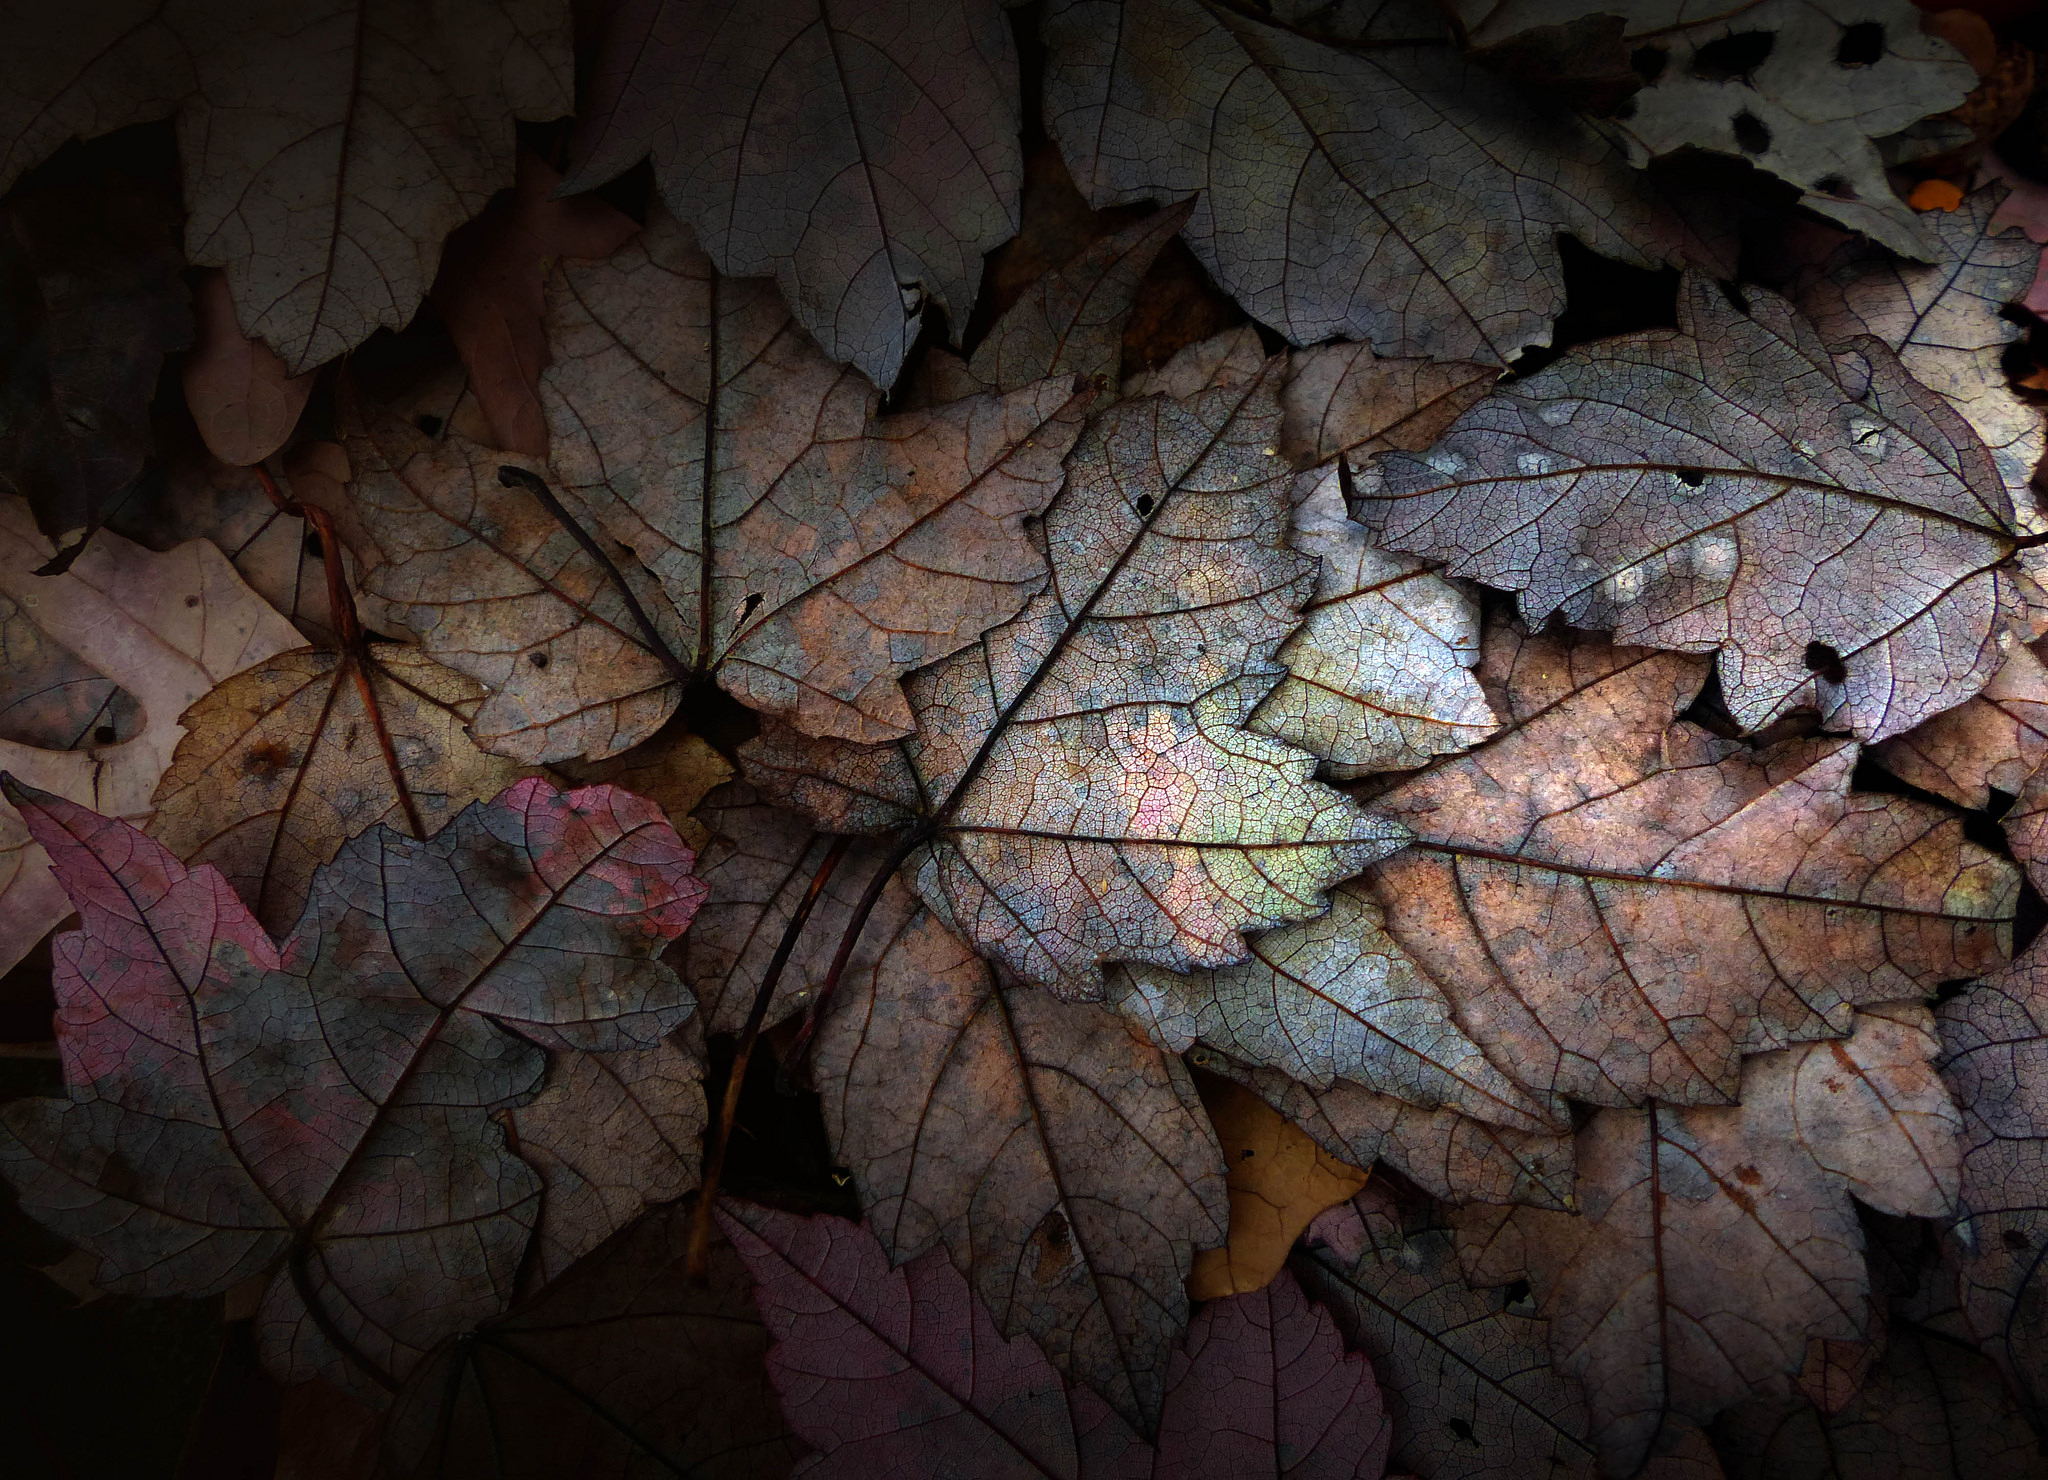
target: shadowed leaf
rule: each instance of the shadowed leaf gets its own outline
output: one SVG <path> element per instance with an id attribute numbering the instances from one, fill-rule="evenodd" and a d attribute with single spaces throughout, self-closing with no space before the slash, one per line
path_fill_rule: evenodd
<path id="1" fill-rule="evenodd" d="M 225 464 L 246 466 L 262 462 L 290 439 L 314 386 L 314 375 L 289 376 L 281 359 L 262 342 L 242 335 L 226 277 L 217 270 L 202 275 L 194 291 L 198 330 L 196 343 L 180 369 L 186 402 L 208 451 Z"/>

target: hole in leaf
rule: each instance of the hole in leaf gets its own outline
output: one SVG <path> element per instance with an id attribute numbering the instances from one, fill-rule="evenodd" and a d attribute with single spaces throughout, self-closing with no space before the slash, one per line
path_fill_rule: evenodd
<path id="1" fill-rule="evenodd" d="M 1846 668 L 1838 651 L 1828 644 L 1815 641 L 1808 644 L 1804 654 L 1805 665 L 1809 671 L 1819 675 L 1828 682 L 1839 685 L 1846 682 Z"/>
<path id="2" fill-rule="evenodd" d="M 2024 1233 L 2016 1229 L 2006 1229 L 2002 1235 L 2002 1241 L 2006 1248 L 2017 1251 L 2025 1251 L 2031 1247 L 2029 1240 Z"/>
<path id="3" fill-rule="evenodd" d="M 1446 1420 L 1446 1428 L 1457 1438 L 1468 1443 L 1476 1443 L 1474 1429 L 1470 1422 L 1462 1419 L 1453 1418 Z"/>
<path id="4" fill-rule="evenodd" d="M 437 415 L 423 413 L 416 417 L 416 424 L 420 431 L 429 436 L 438 436 L 444 424 L 443 419 Z"/>
<path id="5" fill-rule="evenodd" d="M 1503 1302 L 1506 1307 L 1514 1307 L 1530 1300 L 1532 1293 L 1530 1282 L 1525 1279 L 1518 1279 L 1503 1289 Z"/>
<path id="6" fill-rule="evenodd" d="M 1732 119 L 1732 127 L 1736 143 L 1745 152 L 1752 155 L 1760 155 L 1768 151 L 1771 145 L 1771 136 L 1767 127 L 1751 113 L 1744 111 Z"/>
<path id="7" fill-rule="evenodd" d="M 528 654 L 528 660 L 532 666 L 538 669 L 544 669 L 548 666 L 549 660 L 548 653 L 536 651 Z"/>
<path id="8" fill-rule="evenodd" d="M 1938 983 L 1932 996 L 1932 1001 L 1937 1004 L 1949 1001 L 1958 996 L 1971 984 L 1971 979 L 1963 978 L 1943 981 Z"/>
<path id="9" fill-rule="evenodd" d="M 1867 21 L 1850 24 L 1844 30 L 1836 51 L 1836 64 L 1845 67 L 1873 66 L 1884 55 L 1885 29 L 1881 22 Z"/>
<path id="10" fill-rule="evenodd" d="M 1253 1158 L 1255 1154 L 1254 1148 L 1246 1147 L 1241 1152 L 1241 1160 L 1248 1160 Z"/>
<path id="11" fill-rule="evenodd" d="M 1830 174 L 1819 179 L 1816 183 L 1816 190 L 1835 198 L 1854 201 L 1859 197 L 1852 183 L 1845 176 L 1838 174 Z"/>
<path id="12" fill-rule="evenodd" d="M 1775 33 L 1762 31 L 1733 33 L 1701 46 L 1695 53 L 1691 70 L 1696 77 L 1712 81 L 1723 81 L 1746 77 L 1767 59 L 1775 46 Z"/>
<path id="13" fill-rule="evenodd" d="M 1682 467 L 1675 470 L 1675 476 L 1687 486 L 1696 488 L 1702 486 L 1706 475 L 1704 469 L 1697 467 Z"/>
<path id="14" fill-rule="evenodd" d="M 1149 516 L 1154 506 L 1154 500 L 1150 494 L 1141 494 L 1136 501 L 1136 510 L 1141 517 Z"/>
<path id="15" fill-rule="evenodd" d="M 735 628 L 743 626 L 760 606 L 764 600 L 763 594 L 758 592 L 748 593 L 743 602 L 742 607 L 734 623 Z"/>
<path id="16" fill-rule="evenodd" d="M 1629 62 L 1631 67 L 1646 85 L 1654 84 L 1662 74 L 1669 61 L 1669 53 L 1662 48 L 1653 46 L 1644 46 L 1636 49 L 1630 54 Z"/>
<path id="17" fill-rule="evenodd" d="M 117 733 L 112 725 L 101 725 L 94 730 L 94 742 L 101 745 L 111 745 L 117 740 Z"/>

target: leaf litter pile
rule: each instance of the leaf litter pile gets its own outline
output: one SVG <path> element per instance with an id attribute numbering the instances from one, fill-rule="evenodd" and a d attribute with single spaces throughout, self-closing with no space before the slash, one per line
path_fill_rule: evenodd
<path id="1" fill-rule="evenodd" d="M 1716 11 L 1591 0 L 611 0 L 16 5 L 0 66 L 0 886 L 0 1399 L 10 1474 L 208 1477 L 929 1476 L 1988 1480 L 2048 1469 L 2048 561 L 2036 476 L 2048 449 L 2048 94 L 2034 89 L 2048 18 L 2024 1 L 1742 0 Z"/>

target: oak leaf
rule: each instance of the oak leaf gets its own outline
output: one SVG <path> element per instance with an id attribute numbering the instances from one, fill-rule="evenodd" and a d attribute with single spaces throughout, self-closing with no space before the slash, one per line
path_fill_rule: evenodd
<path id="1" fill-rule="evenodd" d="M 178 117 L 186 213 L 186 252 L 192 265 L 224 269 L 240 323 L 299 373 L 354 348 L 379 327 L 408 324 L 431 283 L 444 238 L 512 180 L 515 116 L 543 121 L 572 111 L 569 8 L 558 0 L 451 0 L 425 7 L 398 0 L 175 0 L 42 11 L 23 20 L 0 81 L 0 189 L 73 135 L 91 137 L 133 122 Z"/>
<path id="2" fill-rule="evenodd" d="M 28 1212 L 100 1258 L 100 1284 L 123 1293 L 206 1295 L 267 1275 L 258 1321 L 260 1347 L 278 1374 L 390 1385 L 437 1342 L 503 1308 L 536 1221 L 541 1179 L 511 1151 L 489 1115 L 539 1090 L 547 1049 L 601 1051 L 651 1047 L 690 1011 L 683 986 L 651 956 L 685 928 L 703 894 L 688 853 L 652 805 L 605 787 L 563 795 L 532 779 L 464 812 L 430 840 L 412 840 L 381 826 L 352 840 L 314 876 L 310 909 L 280 947 L 213 868 L 187 869 L 161 845 L 126 824 L 10 782 L 8 793 L 50 855 L 85 925 L 58 942 L 59 1041 L 69 1098 L 17 1100 L 0 1113 L 0 1161 Z"/>
<path id="3" fill-rule="evenodd" d="M 1519 592 L 1524 618 L 1535 624 L 1560 611 L 1574 625 L 1614 630 L 1618 641 L 1696 652 L 1718 650 L 1721 690 L 1737 723 L 1754 730 L 1801 704 L 1819 706 L 1827 725 L 1879 741 L 1981 690 L 2029 623 L 2027 583 L 2008 562 L 2018 546 L 2014 506 L 1983 442 L 1950 406 L 1913 380 L 1885 344 L 1863 336 L 1834 357 L 1781 297 L 1753 289 L 1745 314 L 1709 279 L 1694 273 L 1680 286 L 1679 327 L 1598 340 L 1499 390 L 1460 419 L 1426 458 L 1391 452 L 1378 461 L 1358 514 L 1386 546 L 1449 563 L 1449 571 Z"/>
<path id="4" fill-rule="evenodd" d="M 193 291 L 198 333 L 193 349 L 180 367 L 187 406 L 209 451 L 223 463 L 244 467 L 264 461 L 291 437 L 313 389 L 313 374 L 289 375 L 282 360 L 261 341 L 242 335 L 226 276 L 217 270 L 204 273 Z"/>
<path id="5" fill-rule="evenodd" d="M 741 5 L 732 0 L 626 0 L 606 16 L 567 189 L 588 189 L 652 155 L 656 178 L 671 211 L 695 228 L 721 272 L 734 277 L 773 276 L 800 321 L 833 360 L 854 365 L 886 390 L 918 336 L 926 304 L 941 310 L 956 330 L 968 320 L 984 255 L 1017 231 L 1022 166 L 1016 49 L 996 0 L 865 0 L 831 9 L 800 3 Z"/>
<path id="6" fill-rule="evenodd" d="M 1861 1011 L 1851 1037 L 1754 1056 L 1744 1064 L 1740 1105 L 1600 1110 L 1577 1136 L 1579 1217 L 1529 1208 L 1458 1210 L 1459 1249 L 1469 1277 L 1482 1286 L 1528 1279 L 1560 1369 L 1585 1381 L 1603 1474 L 1633 1475 L 1669 1421 L 1703 1422 L 1752 1394 L 1787 1397 L 1812 1340 L 1858 1340 L 1870 1321 L 1863 1234 L 1849 1197 L 1893 1214 L 1940 1218 L 1954 1207 L 1958 1174 L 1957 1113 L 1932 1065 L 1938 1050 L 1931 1013 L 1915 1002 Z"/>
<path id="7" fill-rule="evenodd" d="M 744 769 L 834 830 L 912 829 L 903 845 L 914 887 L 929 906 L 1009 971 L 1072 997 L 1100 997 L 1104 961 L 1139 961 L 1178 970 L 1244 960 L 1242 933 L 1321 913 L 1321 890 L 1400 845 L 1402 832 L 1313 781 L 1314 758 L 1242 727 L 1279 674 L 1273 655 L 1297 624 L 1312 565 L 1285 545 L 1291 472 L 1278 457 L 1275 365 L 1245 383 L 1180 400 L 1150 398 L 1117 404 L 1089 424 L 1042 526 L 1053 569 L 1048 589 L 978 646 L 911 676 L 904 687 L 919 730 L 894 746 L 855 747 L 812 740 L 773 723 L 740 751 Z"/>
<path id="8" fill-rule="evenodd" d="M 141 715 L 91 712 L 92 723 L 63 748 L 0 737 L 0 765 L 29 783 L 120 818 L 147 820 L 156 788 L 183 734 L 180 715 L 218 683 L 300 641 L 288 623 L 245 586 L 216 548 L 198 540 L 159 555 L 106 532 L 98 534 L 63 574 L 34 574 L 54 552 L 21 499 L 0 498 L 0 605 L 7 611 L 9 631 L 32 625 L 71 677 L 91 677 L 126 694 Z M 15 809 L 0 801 L 0 968 L 12 965 L 71 910 L 41 847 L 32 841 Z M 49 680 L 43 667 L 9 666 L 10 730 L 38 742 L 60 738 L 45 700 L 32 701 L 30 714 L 12 712 L 14 684 Z M 78 711 L 64 697 L 68 686 L 55 692 L 67 715 Z M 114 697 L 94 683 L 90 689 L 109 701 Z"/>
<path id="9" fill-rule="evenodd" d="M 1414 832 L 1416 843 L 1370 875 L 1391 935 L 1447 994 L 1460 1025 L 1528 1090 L 1613 1105 L 1732 1102 L 1742 1055 L 1848 1031 L 1852 1006 L 1916 995 L 1995 966 L 2007 952 L 2018 881 L 2011 864 L 1965 839 L 1962 818 L 1925 801 L 1852 790 L 1858 746 L 1837 738 L 1790 739 L 1755 752 L 1679 717 L 1707 678 L 1704 658 L 1614 647 L 1592 637 L 1526 636 L 1504 623 L 1490 630 L 1484 674 L 1510 727 L 1472 752 L 1392 787 L 1374 803 Z"/>
<path id="10" fill-rule="evenodd" d="M 1311 1307 L 1289 1276 L 1258 1292 L 1206 1305 L 1172 1359 L 1156 1448 L 1146 1445 L 1086 1388 L 1067 1389 L 1028 1338 L 1003 1339 L 955 1270 L 932 1255 L 892 1272 L 874 1238 L 856 1225 L 732 1204 L 720 1220 L 756 1279 L 756 1298 L 773 1338 L 768 1364 L 793 1430 L 821 1450 L 802 1472 L 1064 1476 L 1150 1475 L 1155 1480 L 1217 1480 L 1271 1470 L 1376 1478 L 1384 1466 L 1388 1434 L 1376 1387 L 1363 1358 L 1346 1354 L 1329 1316 Z"/>

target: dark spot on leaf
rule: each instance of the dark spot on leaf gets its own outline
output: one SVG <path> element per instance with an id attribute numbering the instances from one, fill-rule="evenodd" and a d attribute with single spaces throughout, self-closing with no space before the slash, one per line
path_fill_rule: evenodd
<path id="1" fill-rule="evenodd" d="M 1836 64 L 1845 67 L 1857 67 L 1873 65 L 1882 58 L 1885 42 L 1885 27 L 1879 22 L 1867 21 L 1851 24 L 1845 28 L 1836 51 Z"/>
<path id="2" fill-rule="evenodd" d="M 2024 1233 L 2016 1229 L 2006 1229 L 2002 1235 L 2002 1241 L 2006 1248 L 2016 1251 L 2025 1251 L 2031 1247 L 2030 1242 Z"/>
<path id="3" fill-rule="evenodd" d="M 94 732 L 95 743 L 102 745 L 112 745 L 117 738 L 117 733 L 112 725 L 100 725 Z"/>
<path id="4" fill-rule="evenodd" d="M 1028 1243 L 1038 1251 L 1032 1277 L 1040 1284 L 1047 1284 L 1058 1278 L 1072 1260 L 1072 1242 L 1069 1222 L 1059 1208 L 1052 1208 L 1045 1216 L 1034 1231 Z"/>
<path id="5" fill-rule="evenodd" d="M 1457 1438 L 1468 1443 L 1476 1443 L 1474 1428 L 1468 1420 L 1453 1418 L 1446 1421 L 1446 1428 Z"/>
<path id="6" fill-rule="evenodd" d="M 1682 467 L 1675 470 L 1675 476 L 1683 483 L 1690 487 L 1701 487 L 1706 475 L 1704 469 L 1697 467 Z"/>
<path id="7" fill-rule="evenodd" d="M 1762 31 L 1733 33 L 1701 46 L 1695 53 L 1691 70 L 1696 77 L 1712 81 L 1724 81 L 1747 77 L 1769 57 L 1775 45 L 1775 33 Z"/>
<path id="8" fill-rule="evenodd" d="M 1241 1153 L 1241 1160 L 1248 1160 L 1253 1158 L 1256 1152 L 1251 1148 L 1244 1148 Z"/>
<path id="9" fill-rule="evenodd" d="M 1838 174 L 1831 174 L 1821 177 L 1816 183 L 1816 190 L 1835 198 L 1854 201 L 1859 197 L 1852 183 L 1845 176 Z"/>
<path id="10" fill-rule="evenodd" d="M 1846 668 L 1838 651 L 1830 645 L 1816 641 L 1807 643 L 1804 655 L 1804 662 L 1808 670 L 1817 674 L 1830 683 L 1839 685 L 1847 681 Z"/>
<path id="11" fill-rule="evenodd" d="M 444 424 L 443 419 L 435 415 L 423 413 L 416 417 L 415 422 L 420 431 L 429 436 L 438 436 Z"/>
<path id="12" fill-rule="evenodd" d="M 1136 501 L 1136 509 L 1141 517 L 1149 516 L 1154 506 L 1154 501 L 1151 495 L 1142 493 Z"/>
<path id="13" fill-rule="evenodd" d="M 281 773 L 293 764 L 293 756 L 290 747 L 275 741 L 262 740 L 251 746 L 242 759 L 241 770 L 245 777 L 264 777 Z"/>
<path id="14" fill-rule="evenodd" d="M 1629 62 L 1631 67 L 1646 85 L 1654 84 L 1662 74 L 1669 61 L 1669 54 L 1662 47 L 1644 46 L 1636 49 L 1630 54 Z"/>
<path id="15" fill-rule="evenodd" d="M 184 600 L 184 606 L 188 609 L 196 608 L 200 603 L 200 598 L 196 595 L 188 595 Z"/>
<path id="16" fill-rule="evenodd" d="M 1762 1179 L 1761 1173 L 1754 1165 L 1746 1164 L 1737 1169 L 1736 1174 L 1739 1180 L 1745 1184 L 1753 1186 L 1759 1184 Z"/>
<path id="17" fill-rule="evenodd" d="M 1771 135 L 1766 126 L 1751 113 L 1744 111 L 1732 120 L 1733 133 L 1738 146 L 1745 152 L 1752 155 L 1760 155 L 1768 151 L 1771 145 Z"/>
<path id="18" fill-rule="evenodd" d="M 314 559 L 324 559 L 324 552 L 322 542 L 317 532 L 309 529 L 304 538 L 304 550 L 306 555 Z"/>
<path id="19" fill-rule="evenodd" d="M 549 658 L 545 652 L 536 651 L 528 654 L 528 662 L 537 669 L 544 669 L 548 666 Z"/>

